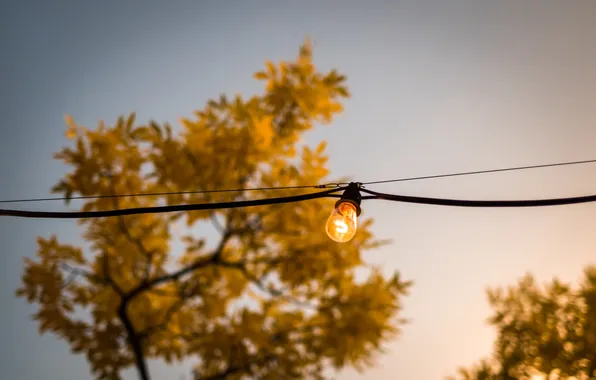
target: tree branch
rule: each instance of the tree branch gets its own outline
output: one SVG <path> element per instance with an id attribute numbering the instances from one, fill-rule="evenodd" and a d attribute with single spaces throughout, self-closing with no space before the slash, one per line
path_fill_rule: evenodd
<path id="1" fill-rule="evenodd" d="M 106 251 L 104 250 L 102 254 L 102 266 L 104 278 L 102 282 L 106 283 L 106 284 L 110 285 L 115 292 L 122 297 L 124 296 L 124 292 L 122 288 L 118 285 L 110 275 L 109 260 L 108 256 Z M 109 236 L 103 235 L 100 236 L 113 246 L 115 246 L 115 243 Z"/>
<path id="2" fill-rule="evenodd" d="M 141 380 L 150 380 L 147 364 L 145 359 L 141 340 L 134 327 L 127 313 L 127 302 L 123 299 L 118 309 L 118 315 L 127 333 L 127 339 L 134 353 L 135 363 Z"/>
<path id="3" fill-rule="evenodd" d="M 144 340 L 148 338 L 157 331 L 162 330 L 166 328 L 170 322 L 172 318 L 185 304 L 188 298 L 180 298 L 167 310 L 163 320 L 158 324 L 147 328 L 143 331 L 139 333 L 140 340 Z"/>
<path id="4" fill-rule="evenodd" d="M 241 365 L 229 366 L 223 371 L 219 373 L 208 376 L 202 377 L 195 374 L 196 380 L 225 380 L 229 376 L 244 371 L 251 372 L 249 368 L 253 365 L 260 365 L 262 366 L 273 360 L 277 359 L 277 355 L 271 355 L 271 354 L 257 360 L 245 363 Z"/>
<path id="5" fill-rule="evenodd" d="M 173 305 L 167 310 L 162 321 L 159 324 L 149 327 L 140 333 L 139 334 L 141 340 L 148 338 L 152 334 L 159 330 L 165 329 L 170 322 L 172 318 L 185 304 L 188 301 L 194 296 L 192 295 L 185 294 L 184 288 L 179 293 L 179 299 L 175 301 Z"/>
<path id="6" fill-rule="evenodd" d="M 225 233 L 225 229 L 224 226 L 221 225 L 217 219 L 217 218 L 216 214 L 212 211 L 211 213 L 210 211 L 210 217 L 212 224 L 217 231 L 222 235 Z"/>
<path id="7" fill-rule="evenodd" d="M 264 284 L 263 279 L 268 273 L 263 274 L 260 278 L 250 273 L 246 267 L 246 262 L 242 261 L 236 262 L 230 262 L 220 261 L 215 264 L 221 266 L 238 270 L 250 281 L 256 285 L 260 290 L 274 297 L 282 298 L 283 299 L 298 306 L 306 307 L 314 309 L 318 308 L 317 306 L 309 303 L 301 301 L 291 295 L 285 294 L 283 290 L 273 288 L 268 286 Z"/>
<path id="8" fill-rule="evenodd" d="M 63 269 L 71 274 L 75 276 L 81 276 L 85 277 L 89 280 L 95 281 L 98 282 L 104 282 L 99 278 L 93 274 L 92 273 L 80 268 L 77 268 L 65 263 L 61 263 L 62 269 Z"/>
<path id="9" fill-rule="evenodd" d="M 62 283 L 60 287 L 61 290 L 63 290 L 69 287 L 74 281 L 78 275 L 76 273 L 72 273 L 72 271 Z"/>
<path id="10" fill-rule="evenodd" d="M 254 365 L 260 366 L 264 366 L 271 362 L 279 360 L 278 355 L 273 354 L 269 354 L 261 357 L 254 357 L 249 360 L 247 360 L 240 364 L 232 365 L 233 360 L 230 358 L 230 365 L 224 370 L 218 373 L 211 375 L 202 377 L 195 373 L 195 380 L 224 380 L 229 376 L 245 371 L 253 377 L 251 378 L 256 378 L 250 367 Z M 299 328 L 295 328 L 279 331 L 272 335 L 269 340 L 272 345 L 279 345 L 280 342 L 289 341 L 289 333 L 298 332 L 305 334 L 313 333 L 314 329 L 318 328 L 318 326 L 305 325 Z"/>
<path id="11" fill-rule="evenodd" d="M 83 276 L 89 281 L 103 282 L 99 278 L 91 273 L 80 268 L 76 268 L 69 265 L 65 263 L 61 263 L 62 269 L 68 272 L 68 275 L 61 285 L 61 289 L 66 289 L 69 285 L 73 283 L 78 276 Z"/>
<path id="12" fill-rule="evenodd" d="M 104 269 L 104 278 L 100 278 L 92 273 L 80 268 L 77 268 L 65 263 L 61 263 L 62 267 L 65 271 L 69 272 L 69 276 L 68 279 L 72 280 L 67 284 L 63 284 L 63 288 L 65 288 L 78 276 L 84 276 L 87 280 L 98 283 L 110 285 L 117 294 L 122 297 L 124 292 L 120 287 L 116 285 L 110 276 L 106 274 Z"/>
<path id="13" fill-rule="evenodd" d="M 130 243 L 136 246 L 139 251 L 146 257 L 146 262 L 143 279 L 143 282 L 146 282 L 150 276 L 152 260 L 152 258 L 155 252 L 154 250 L 148 251 L 139 237 L 133 237 L 127 225 L 126 224 L 122 215 L 118 215 L 118 224 L 121 231 Z M 119 209 L 119 204 L 118 200 L 115 196 L 116 193 L 114 187 L 114 183 L 113 176 L 109 175 L 108 176 L 110 179 L 110 189 L 112 197 L 112 202 L 115 209 Z"/>
<path id="14" fill-rule="evenodd" d="M 144 355 L 141 338 L 135 329 L 133 324 L 128 315 L 127 309 L 131 293 L 123 294 L 122 290 L 116 286 L 113 280 L 108 274 L 109 266 L 106 252 L 104 252 L 104 276 L 113 284 L 112 286 L 117 288 L 121 297 L 121 302 L 118 311 L 118 316 L 125 329 L 128 342 L 133 352 L 135 360 L 135 364 L 141 380 L 151 380 Z M 148 253 L 140 239 L 133 237 L 124 221 L 122 216 L 118 215 L 118 222 L 121 232 L 124 234 L 128 241 L 137 246 L 137 248 L 145 256 L 147 261 L 143 283 L 147 280 L 149 274 L 152 254 Z M 112 175 L 108 173 L 112 195 L 115 195 L 114 183 Z M 115 209 L 119 208 L 118 202 L 117 198 L 113 197 L 113 204 Z"/>
<path id="15" fill-rule="evenodd" d="M 232 236 L 229 232 L 223 235 L 218 246 L 210 256 L 203 258 L 197 260 L 191 264 L 171 273 L 156 277 L 148 281 L 142 283 L 127 294 L 126 300 L 127 302 L 131 300 L 139 294 L 157 285 L 178 280 L 184 276 L 202 268 L 218 263 L 225 246 Z"/>

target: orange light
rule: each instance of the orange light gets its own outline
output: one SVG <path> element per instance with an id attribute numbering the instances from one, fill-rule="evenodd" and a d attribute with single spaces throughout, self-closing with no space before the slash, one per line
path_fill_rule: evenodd
<path id="1" fill-rule="evenodd" d="M 343 243 L 352 239 L 356 232 L 357 228 L 357 210 L 355 205 L 348 201 L 344 202 L 341 202 L 333 211 L 327 221 L 326 226 L 326 231 L 329 237 L 336 242 Z"/>

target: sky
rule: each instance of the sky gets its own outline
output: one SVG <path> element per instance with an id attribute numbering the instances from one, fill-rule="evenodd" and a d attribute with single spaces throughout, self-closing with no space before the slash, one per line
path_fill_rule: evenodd
<path id="1" fill-rule="evenodd" d="M 596 1 L 516 0 L 487 1 L 457 0 L 292 2 L 288 1 L 74 1 L 48 2 L 23 0 L 2 2 L 0 15 L 0 199 L 43 197 L 67 169 L 51 156 L 65 144 L 63 118 L 67 112 L 87 127 L 135 110 L 139 120 L 176 121 L 202 107 L 208 98 L 224 93 L 250 94 L 261 89 L 251 76 L 267 60 L 293 59 L 302 40 L 309 34 L 315 43 L 315 62 L 321 70 L 336 68 L 347 75 L 352 98 L 346 102 L 344 114 L 328 127 L 322 127 L 307 136 L 308 143 L 327 139 L 332 176 L 367 181 L 590 159 L 596 159 L 596 18 Z M 571 282 L 578 280 L 585 265 L 596 264 L 596 205 L 588 204 L 538 209 L 463 209 L 369 201 L 363 204 L 363 214 L 376 220 L 373 230 L 378 237 L 393 240 L 387 247 L 365 253 L 365 262 L 380 264 L 387 273 L 397 271 L 415 283 L 404 303 L 403 316 L 411 320 L 398 338 L 388 344 L 376 367 L 362 374 L 348 370 L 337 375 L 338 380 L 441 379 L 489 354 L 495 334 L 485 322 L 490 314 L 484 288 L 511 284 L 529 271 L 545 282 L 555 276 Z M 75 221 L 29 220 L 2 217 L 0 221 L 0 367 L 3 378 L 25 380 L 91 379 L 85 357 L 70 354 L 67 344 L 49 335 L 39 336 L 36 325 L 30 318 L 33 308 L 14 296 L 25 258 L 35 255 L 35 237 L 54 234 L 75 244 L 82 241 Z M 370 186 L 376 190 L 409 195 L 474 199 L 529 199 L 596 194 L 596 164 L 543 169 Z M 153 379 L 181 379 L 188 374 L 189 363 L 173 367 L 152 363 Z M 62 204 L 10 205 L 32 209 L 62 209 Z M 127 371 L 126 380 L 136 379 L 134 371 Z"/>

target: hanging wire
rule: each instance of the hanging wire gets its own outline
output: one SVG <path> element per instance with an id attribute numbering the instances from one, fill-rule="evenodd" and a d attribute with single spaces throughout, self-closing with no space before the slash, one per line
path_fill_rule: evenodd
<path id="1" fill-rule="evenodd" d="M 365 182 L 361 183 L 364 185 L 390 183 L 411 181 L 451 177 L 472 175 L 492 173 L 512 171 L 517 171 L 531 169 L 575 165 L 579 164 L 596 163 L 596 159 L 591 160 L 575 161 L 569 162 L 557 163 L 537 165 L 506 168 L 464 172 L 446 174 L 415 177 L 411 177 L 395 179 Z"/>
<path id="2" fill-rule="evenodd" d="M 212 193 L 266 190 L 297 189 L 306 188 L 329 189 L 319 192 L 294 196 L 242 201 L 162 206 L 82 212 L 52 212 L 0 209 L 0 216 L 8 216 L 30 218 L 76 219 L 154 213 L 162 213 L 186 211 L 224 209 L 297 202 L 326 197 L 340 198 L 342 196 L 336 193 L 347 188 L 342 182 L 332 184 L 305 186 L 238 189 L 197 191 L 193 192 L 181 192 L 133 194 L 79 197 L 74 197 L 69 199 L 110 198 L 133 196 L 162 195 L 197 193 Z M 561 163 L 467 172 L 431 176 L 406 178 L 390 180 L 366 182 L 357 184 L 361 191 L 369 195 L 362 197 L 362 199 L 377 199 L 409 203 L 447 206 L 468 207 L 539 207 L 596 202 L 596 195 L 554 199 L 489 201 L 483 200 L 462 200 L 407 196 L 377 192 L 364 188 L 363 185 L 437 178 L 530 169 L 590 163 L 596 163 L 596 159 Z M 68 198 L 51 198 L 39 199 L 0 201 L 0 203 L 19 202 L 27 202 L 47 200 L 64 200 Z"/>
<path id="3" fill-rule="evenodd" d="M 49 201 L 59 201 L 74 200 L 93 199 L 116 198 L 130 197 L 153 196 L 175 195 L 196 194 L 226 193 L 230 192 L 290 190 L 295 189 L 322 189 L 337 188 L 348 185 L 350 183 L 329 183 L 318 185 L 285 186 L 275 187 L 266 187 L 235 189 L 207 190 L 168 192 L 140 193 L 87 196 L 63 197 L 36 198 L 32 198 L 5 200 L 0 200 L 0 204 L 15 203 L 23 203 Z M 389 183 L 431 179 L 482 174 L 511 171 L 572 165 L 592 163 L 596 163 L 596 159 L 588 160 L 558 163 L 516 167 L 495 169 L 476 171 L 414 177 L 410 177 L 395 179 L 365 182 L 361 183 L 363 185 Z"/>
<path id="4" fill-rule="evenodd" d="M 342 196 L 334 193 L 345 190 L 347 187 L 339 187 L 320 192 L 287 197 L 283 197 L 253 200 L 226 202 L 180 205 L 120 209 L 100 211 L 76 212 L 55 212 L 12 210 L 0 210 L 0 216 L 7 216 L 31 218 L 76 219 L 106 217 L 139 214 L 222 209 L 246 207 L 298 202 L 327 197 L 339 198 Z M 422 197 L 406 196 L 376 192 L 365 188 L 360 188 L 360 191 L 371 195 L 362 197 L 363 200 L 376 199 L 400 202 L 432 205 L 466 207 L 501 208 L 540 207 L 596 202 L 596 195 L 566 198 L 530 200 L 498 200 L 494 201 L 476 200 L 462 200 Z"/>
<path id="5" fill-rule="evenodd" d="M 155 213 L 166 213 L 186 211 L 191 211 L 223 209 L 259 206 L 277 204 L 298 202 L 327 197 L 331 197 L 336 198 L 341 196 L 335 193 L 345 189 L 345 187 L 338 187 L 320 192 L 292 196 L 252 200 L 225 202 L 176 205 L 119 209 L 98 211 L 76 212 L 56 212 L 16 210 L 0 209 L 0 216 L 7 216 L 27 218 L 75 219 L 93 218 Z"/>
<path id="6" fill-rule="evenodd" d="M 247 192 L 260 191 L 289 190 L 294 189 L 318 189 L 337 188 L 342 186 L 338 183 L 328 183 L 330 184 L 314 185 L 288 186 L 272 187 L 262 187 L 254 188 L 234 189 L 212 190 L 182 191 L 174 192 L 135 193 L 106 195 L 86 196 L 62 197 L 36 198 L 15 199 L 9 200 L 0 200 L 0 204 L 5 203 L 23 203 L 47 201 L 58 201 L 75 200 L 92 199 L 119 198 L 130 197 L 153 196 L 175 195 L 196 194 L 224 193 L 249 191 Z"/>
<path id="7" fill-rule="evenodd" d="M 596 195 L 583 196 L 577 197 L 548 199 L 530 200 L 461 200 L 423 197 L 407 196 L 383 193 L 373 191 L 362 187 L 360 191 L 372 195 L 361 198 L 364 199 L 376 199 L 408 203 L 446 206 L 467 207 L 494 208 L 510 208 L 533 207 L 539 207 L 565 205 L 594 202 L 596 201 Z"/>

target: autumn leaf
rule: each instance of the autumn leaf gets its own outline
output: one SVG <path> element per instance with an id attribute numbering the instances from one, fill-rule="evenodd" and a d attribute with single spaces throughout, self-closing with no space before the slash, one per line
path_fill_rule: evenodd
<path id="1" fill-rule="evenodd" d="M 67 128 L 65 132 L 65 137 L 70 140 L 76 139 L 77 135 L 77 126 L 74 120 L 71 115 L 65 115 L 64 120 L 65 118 L 65 123 L 67 126 Z"/>
<path id="2" fill-rule="evenodd" d="M 326 365 L 364 369 L 372 365 L 383 344 L 396 336 L 402 323 L 399 314 L 409 283 L 373 270 L 366 281 L 355 281 L 355 271 L 361 271 L 365 251 L 382 244 L 374 238 L 370 219 L 361 219 L 359 231 L 349 244 L 337 244 L 328 239 L 323 228 L 333 202 L 320 199 L 301 203 L 253 208 L 86 219 L 80 221 L 86 250 L 53 237 L 39 239 L 36 259 L 26 260 L 18 295 L 35 305 L 34 320 L 41 332 L 53 334 L 68 344 L 75 353 L 85 355 L 95 379 L 119 379 L 125 369 L 135 365 L 142 380 L 150 378 L 146 361 L 155 359 L 170 362 L 197 357 L 196 376 L 232 379 L 323 379 Z M 336 70 L 320 73 L 312 61 L 312 45 L 305 43 L 295 62 L 267 62 L 253 77 L 264 81 L 262 92 L 249 96 L 217 96 L 190 117 L 180 118 L 181 129 L 153 121 L 138 126 L 134 113 L 120 117 L 111 125 L 99 121 L 97 128 L 83 131 L 66 115 L 67 137 L 77 141 L 54 155 L 69 169 L 51 190 L 67 197 L 84 196 L 80 208 L 86 211 L 189 203 L 218 202 L 271 197 L 270 191 L 244 191 L 216 192 L 212 190 L 272 187 L 283 187 L 275 196 L 302 194 L 295 186 L 329 182 L 325 141 L 302 148 L 303 135 L 314 128 L 318 120 L 334 120 L 348 91 Z M 213 240 L 201 239 L 210 224 L 220 238 Z M 165 195 L 118 197 L 112 195 L 144 193 Z"/>
<path id="3" fill-rule="evenodd" d="M 577 288 L 555 279 L 541 287 L 530 273 L 520 279 L 517 284 L 508 287 L 490 289 L 486 292 L 493 312 L 489 322 L 497 331 L 497 337 L 494 345 L 495 349 L 492 357 L 484 359 L 469 368 L 460 368 L 458 376 L 449 379 L 474 380 L 494 380 L 520 378 L 531 378 L 536 375 L 564 380 L 596 378 L 596 361 L 594 353 L 596 349 L 596 267 L 586 267 L 583 280 Z"/>

